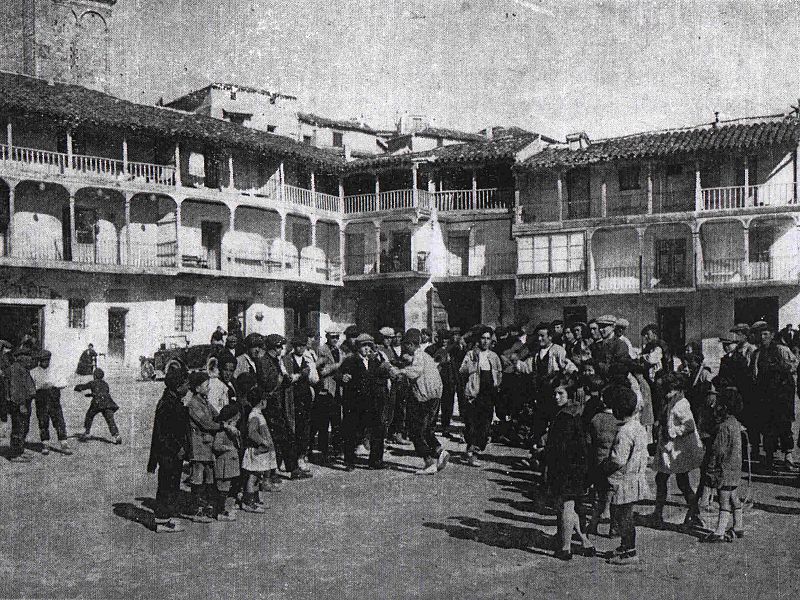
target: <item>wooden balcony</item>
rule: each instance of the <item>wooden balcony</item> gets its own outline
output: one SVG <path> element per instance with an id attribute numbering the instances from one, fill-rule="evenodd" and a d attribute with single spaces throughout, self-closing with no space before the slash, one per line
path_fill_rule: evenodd
<path id="1" fill-rule="evenodd" d="M 786 183 L 769 183 L 757 185 L 707 188 L 701 190 L 701 196 L 702 202 L 700 210 L 705 211 L 717 211 L 767 206 L 776 207 L 798 205 L 795 182 Z"/>
<path id="2" fill-rule="evenodd" d="M 434 200 L 437 210 L 441 212 L 464 212 L 498 210 L 507 211 L 514 201 L 514 189 L 486 188 L 485 189 L 453 190 L 434 192 L 430 193 Z"/>
<path id="3" fill-rule="evenodd" d="M 578 272 L 527 274 L 517 274 L 517 297 L 533 297 L 551 295 L 571 294 L 585 292 L 587 288 L 586 275 L 585 271 Z"/>

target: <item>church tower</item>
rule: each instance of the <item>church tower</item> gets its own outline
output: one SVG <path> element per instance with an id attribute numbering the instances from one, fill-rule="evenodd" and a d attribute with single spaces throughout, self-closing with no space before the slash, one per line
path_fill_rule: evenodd
<path id="1" fill-rule="evenodd" d="M 18 72 L 38 77 L 73 83 L 107 92 L 110 84 L 110 24 L 113 7 L 117 0 L 3 0 L 0 4 L 0 27 L 2 31 L 0 38 L 0 69 Z"/>

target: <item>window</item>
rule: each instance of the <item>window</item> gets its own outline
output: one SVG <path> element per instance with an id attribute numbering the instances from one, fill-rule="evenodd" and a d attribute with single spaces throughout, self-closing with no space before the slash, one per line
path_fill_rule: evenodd
<path id="1" fill-rule="evenodd" d="M 584 240 L 582 232 L 547 236 L 535 236 L 533 247 L 533 274 L 554 273 L 580 272 L 584 270 Z"/>
<path id="2" fill-rule="evenodd" d="M 307 145 L 312 145 L 312 136 L 310 135 L 304 135 L 303 138 L 303 143 Z"/>
<path id="3" fill-rule="evenodd" d="M 618 169 L 619 185 L 620 191 L 632 190 L 636 190 L 640 189 L 640 166 L 628 166 Z"/>
<path id="4" fill-rule="evenodd" d="M 86 301 L 83 299 L 68 299 L 68 327 L 73 328 L 82 329 L 86 328 Z"/>
<path id="5" fill-rule="evenodd" d="M 332 137 L 333 135 L 333 140 L 332 145 L 335 147 L 343 147 L 343 133 L 341 132 L 333 132 Z"/>
<path id="6" fill-rule="evenodd" d="M 176 297 L 175 302 L 175 330 L 179 332 L 192 332 L 194 327 L 194 312 L 195 298 L 189 297 Z"/>
<path id="7" fill-rule="evenodd" d="M 686 262 L 687 262 L 687 240 L 682 238 L 655 240 L 655 276 L 659 286 L 675 287 L 684 285 L 688 285 Z"/>

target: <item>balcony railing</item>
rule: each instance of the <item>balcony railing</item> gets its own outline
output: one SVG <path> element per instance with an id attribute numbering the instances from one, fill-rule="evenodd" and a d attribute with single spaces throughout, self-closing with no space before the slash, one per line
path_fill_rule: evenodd
<path id="1" fill-rule="evenodd" d="M 14 146 L 10 148 L 7 146 L 3 146 L 2 156 L 4 160 L 23 164 L 32 170 L 49 174 L 64 174 L 68 167 L 68 158 L 67 154 L 57 152 Z"/>
<path id="2" fill-rule="evenodd" d="M 555 294 L 586 291 L 586 272 L 570 272 L 565 273 L 526 274 L 517 276 L 518 289 L 518 293 L 522 295 Z"/>
<path id="3" fill-rule="evenodd" d="M 796 256 L 788 255 L 774 255 L 763 261 L 749 261 L 749 279 L 755 281 L 797 281 L 800 274 L 800 264 Z"/>
<path id="4" fill-rule="evenodd" d="M 597 289 L 602 291 L 623 290 L 638 290 L 641 285 L 641 270 L 639 265 L 630 265 L 628 266 L 602 267 L 595 269 L 596 283 Z"/>
<path id="5" fill-rule="evenodd" d="M 514 195 L 514 189 L 485 188 L 474 190 L 450 190 L 431 193 L 435 199 L 437 209 L 442 212 L 464 212 L 480 210 L 506 209 L 513 203 Z"/>
<path id="6" fill-rule="evenodd" d="M 647 192 L 620 192 L 619 195 L 608 196 L 606 202 L 606 212 L 610 216 L 647 214 L 648 208 L 648 203 Z"/>
<path id="7" fill-rule="evenodd" d="M 646 289 L 666 289 L 689 288 L 693 287 L 692 277 L 688 268 L 684 270 L 678 269 L 671 270 L 667 269 L 651 267 L 646 267 L 643 271 L 643 287 Z"/>
<path id="8" fill-rule="evenodd" d="M 653 212 L 657 214 L 677 212 L 691 212 L 695 210 L 694 189 L 687 189 L 685 190 L 667 190 L 653 194 Z"/>
<path id="9" fill-rule="evenodd" d="M 176 185 L 175 166 L 161 165 L 138 162 L 128 162 L 128 174 L 132 180 L 147 183 L 170 186 Z"/>
<path id="10" fill-rule="evenodd" d="M 346 274 L 352 276 L 380 273 L 428 273 L 430 269 L 429 258 L 429 253 L 422 251 L 413 256 L 409 253 L 390 255 L 384 252 L 380 254 L 370 253 L 347 255 L 345 264 Z"/>
<path id="11" fill-rule="evenodd" d="M 769 183 L 757 185 L 707 188 L 701 190 L 702 200 L 702 209 L 706 211 L 724 210 L 760 206 L 785 206 L 798 204 L 795 192 L 795 185 L 792 181 L 787 183 Z"/>
<path id="12" fill-rule="evenodd" d="M 705 259 L 704 263 L 703 275 L 705 283 L 724 283 L 744 280 L 746 276 L 745 259 L 740 257 L 726 258 Z"/>
<path id="13" fill-rule="evenodd" d="M 516 270 L 516 252 L 504 252 L 482 253 L 470 252 L 467 257 L 448 255 L 446 267 L 446 275 L 454 277 L 469 276 L 488 276 L 514 274 Z"/>
<path id="14" fill-rule="evenodd" d="M 155 244 L 132 242 L 128 245 L 123 236 L 118 240 L 100 240 L 89 243 L 76 243 L 72 261 L 68 262 L 98 265 L 114 265 L 140 267 L 174 267 L 176 263 L 176 244 L 174 240 Z M 51 261 L 66 261 L 62 239 L 43 236 L 32 236 L 24 240 L 17 239 L 9 256 L 38 262 Z"/>

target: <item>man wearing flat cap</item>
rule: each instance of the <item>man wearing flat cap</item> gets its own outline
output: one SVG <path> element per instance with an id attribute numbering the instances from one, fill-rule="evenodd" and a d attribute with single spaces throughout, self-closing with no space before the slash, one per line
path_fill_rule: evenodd
<path id="1" fill-rule="evenodd" d="M 629 359 L 629 353 L 628 348 L 623 341 L 616 336 L 614 330 L 618 319 L 612 315 L 604 315 L 596 319 L 601 339 L 593 344 L 591 348 L 592 352 L 592 357 L 595 361 L 597 370 L 602 374 L 607 374 L 612 364 L 619 362 L 623 362 Z"/>
<path id="2" fill-rule="evenodd" d="M 282 356 L 283 370 L 290 375 L 294 414 L 294 436 L 290 442 L 294 444 L 294 452 L 298 458 L 298 468 L 302 471 L 307 473 L 311 470 L 307 462 L 308 449 L 310 440 L 311 418 L 311 411 L 315 395 L 314 387 L 319 381 L 316 365 L 308 355 L 307 336 L 303 335 L 298 335 L 291 341 L 292 351 Z"/>
<path id="3" fill-rule="evenodd" d="M 743 355 L 750 366 L 752 363 L 752 356 L 756 349 L 755 345 L 751 343 L 749 338 L 750 334 L 750 326 L 745 323 L 738 323 L 729 331 L 734 334 L 734 336 L 737 341 L 737 351 Z"/>
<path id="4" fill-rule="evenodd" d="M 751 365 L 754 383 L 754 403 L 760 416 L 755 424 L 757 430 L 751 433 L 750 439 L 754 449 L 753 455 L 758 457 L 758 433 L 762 435 L 766 455 L 765 466 L 768 471 L 772 470 L 775 450 L 784 451 L 786 466 L 794 466 L 792 455 L 794 444 L 791 427 L 794 419 L 795 382 L 794 377 L 799 362 L 787 347 L 775 341 L 775 328 L 763 321 L 752 324 L 751 331 L 756 333 L 761 343 L 753 355 Z"/>
<path id="5" fill-rule="evenodd" d="M 15 462 L 25 462 L 30 459 L 25 454 L 24 444 L 30 427 L 31 407 L 36 394 L 35 384 L 29 371 L 38 363 L 36 359 L 27 348 L 19 348 L 14 353 L 14 361 L 8 369 L 7 375 L 9 384 L 9 413 L 11 418 L 10 461 Z"/>
<path id="6" fill-rule="evenodd" d="M 339 347 L 339 340 L 341 333 L 340 328 L 332 327 L 326 330 L 326 342 L 318 348 L 317 366 L 320 382 L 318 386 L 318 394 L 312 409 L 312 426 L 309 444 L 313 446 L 314 438 L 318 437 L 317 447 L 321 454 L 321 464 L 328 466 L 331 462 L 330 436 L 332 436 L 334 449 L 341 445 L 340 431 L 342 418 L 341 395 L 341 383 L 339 370 L 344 359 L 344 354 Z"/>
<path id="7" fill-rule="evenodd" d="M 370 436 L 369 467 L 373 469 L 383 469 L 384 440 L 386 434 L 385 405 L 389 394 L 384 382 L 389 378 L 390 365 L 383 355 L 375 351 L 374 338 L 368 334 L 362 332 L 355 340 L 356 353 L 345 358 L 340 369 L 343 386 L 343 411 L 342 434 L 344 442 L 344 463 L 347 471 L 354 471 L 356 462 L 356 449 L 365 432 Z"/>

